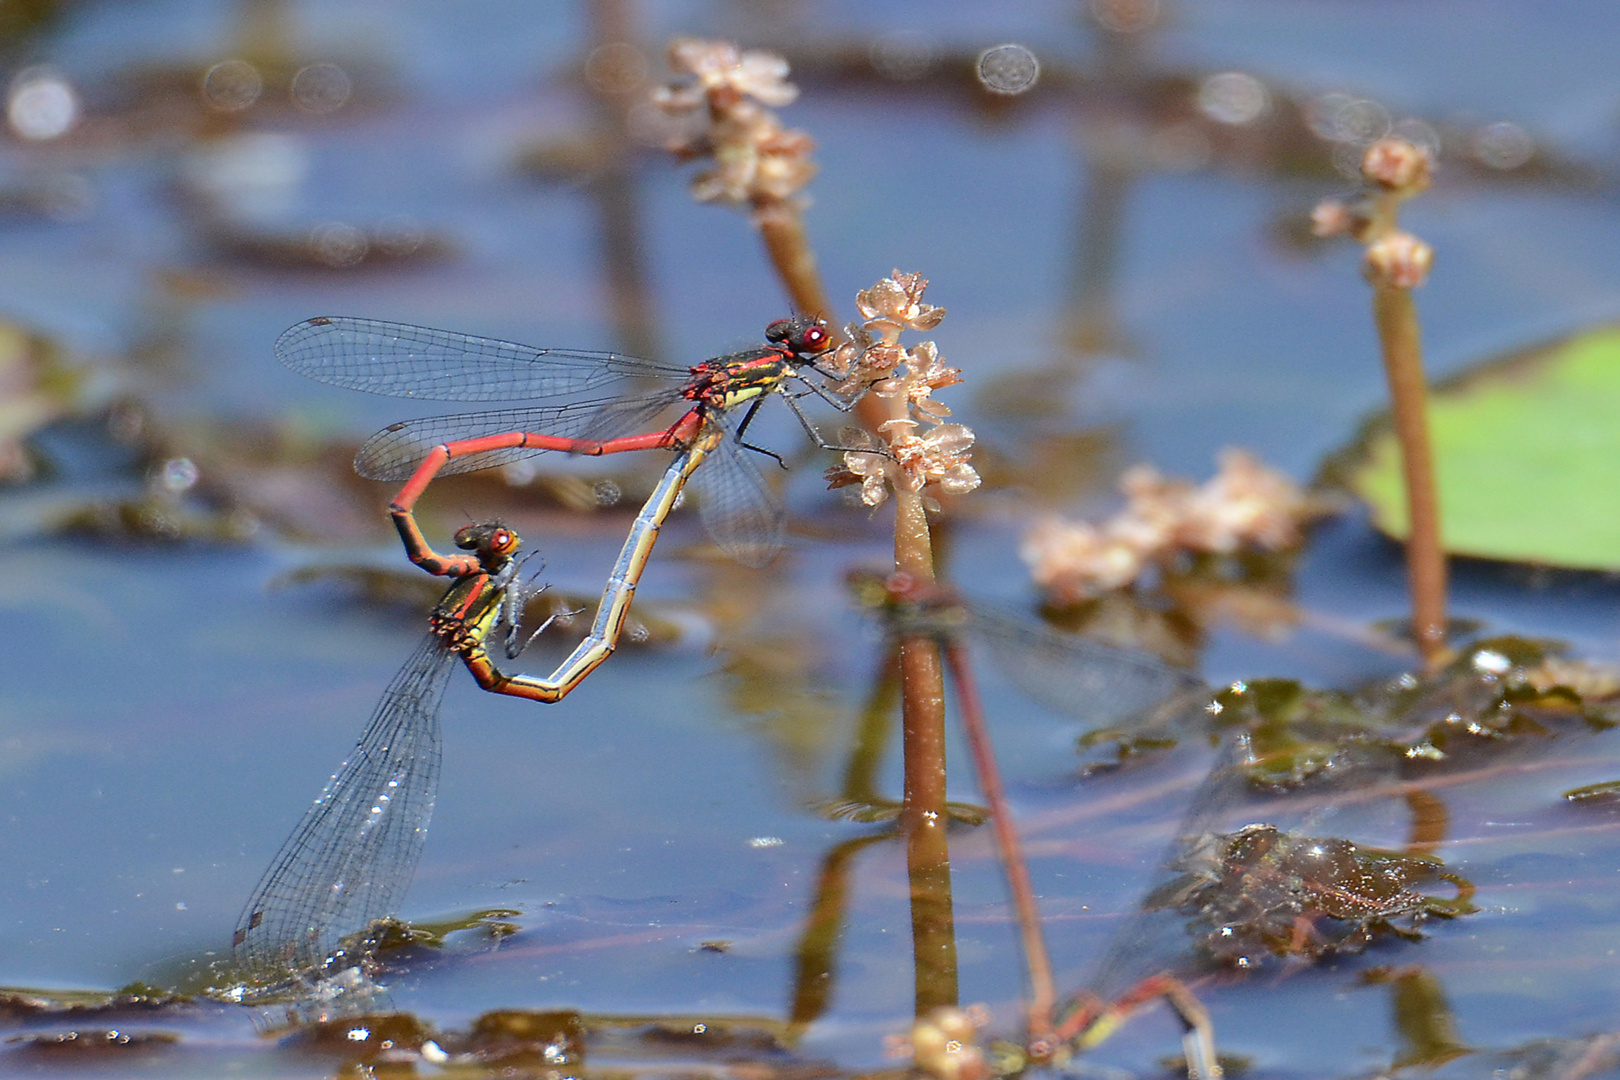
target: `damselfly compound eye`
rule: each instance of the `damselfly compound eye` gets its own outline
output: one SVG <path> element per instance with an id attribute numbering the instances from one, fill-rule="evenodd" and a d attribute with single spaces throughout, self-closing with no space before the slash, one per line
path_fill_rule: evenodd
<path id="1" fill-rule="evenodd" d="M 478 546 L 477 530 L 475 526 L 464 526 L 455 533 L 454 541 L 458 548 L 471 549 Z"/>
<path id="2" fill-rule="evenodd" d="M 800 338 L 800 350 L 813 352 L 822 350 L 829 343 L 829 336 L 825 328 L 817 323 L 805 328 Z"/>
<path id="3" fill-rule="evenodd" d="M 786 340 L 792 332 L 794 320 L 785 318 L 773 321 L 767 326 L 766 333 L 767 340 L 774 342 L 781 342 Z"/>

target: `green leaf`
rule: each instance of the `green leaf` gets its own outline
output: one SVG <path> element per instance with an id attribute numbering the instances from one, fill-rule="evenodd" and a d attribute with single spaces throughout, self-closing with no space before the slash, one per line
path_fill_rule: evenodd
<path id="1" fill-rule="evenodd" d="M 1620 326 L 1589 331 L 1482 364 L 1434 388 L 1429 413 L 1441 498 L 1442 537 L 1448 553 L 1579 569 L 1620 570 Z M 1391 537 L 1404 538 L 1408 527 L 1400 457 L 1387 412 L 1368 421 L 1351 447 L 1326 464 L 1324 477 L 1344 484 L 1371 505 L 1376 526 Z"/>

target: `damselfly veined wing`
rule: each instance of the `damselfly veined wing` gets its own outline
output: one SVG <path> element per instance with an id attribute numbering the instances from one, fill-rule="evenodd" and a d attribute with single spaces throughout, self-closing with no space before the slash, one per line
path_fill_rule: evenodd
<path id="1" fill-rule="evenodd" d="M 518 580 L 520 538 L 500 522 L 465 527 L 458 533 L 457 544 L 467 551 L 449 589 L 429 617 L 430 630 L 386 689 L 354 749 L 277 854 L 249 900 L 233 938 L 233 954 L 255 984 L 318 981 L 361 962 L 367 953 L 366 932 L 376 921 L 395 913 L 420 859 L 435 798 L 441 756 L 439 710 L 451 670 L 459 659 L 478 677 L 506 678 L 487 657 L 489 635 L 505 625 L 507 657 L 514 657 L 553 621 L 549 618 L 525 640 L 519 628 L 524 605 L 538 590 Z"/>
<path id="2" fill-rule="evenodd" d="M 278 853 L 247 903 L 232 942 L 236 958 L 252 977 L 271 982 L 293 975 L 317 977 L 353 964 L 364 953 L 363 934 L 378 920 L 396 913 L 420 858 L 434 804 L 441 754 L 438 710 L 457 657 L 437 633 L 428 633 L 386 689 L 358 743 Z"/>
<path id="3" fill-rule="evenodd" d="M 534 401 L 535 405 L 404 421 L 376 434 L 361 447 L 354 464 L 362 476 L 406 483 L 394 501 L 395 510 L 409 510 L 434 476 L 493 467 L 546 451 L 596 455 L 644 449 L 686 449 L 715 427 L 727 436 L 713 444 L 707 479 L 698 481 L 705 523 L 721 549 L 747 565 L 762 565 L 781 544 L 783 515 L 774 495 L 754 464 L 743 457 L 744 436 L 758 408 L 769 396 L 781 395 L 818 445 L 841 450 L 824 442 L 797 405 L 796 397 L 813 393 L 841 408 L 847 408 L 820 380 L 834 377 L 817 363 L 832 341 L 822 322 L 799 317 L 770 324 L 765 345 L 682 368 L 615 353 L 534 348 L 483 337 L 367 319 L 319 316 L 288 329 L 276 343 L 277 356 L 286 367 L 329 384 L 394 396 L 453 401 Z M 664 427 L 658 418 L 679 404 L 686 411 Z"/>

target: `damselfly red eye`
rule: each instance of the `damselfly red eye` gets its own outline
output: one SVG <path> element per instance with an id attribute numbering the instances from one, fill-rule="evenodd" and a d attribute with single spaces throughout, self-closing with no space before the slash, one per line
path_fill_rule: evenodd
<path id="1" fill-rule="evenodd" d="M 766 340 L 773 342 L 784 342 L 792 333 L 794 328 L 795 320 L 790 318 L 782 318 L 769 323 L 766 330 Z"/>
<path id="2" fill-rule="evenodd" d="M 813 324 L 805 329 L 800 338 L 799 348 L 803 351 L 820 351 L 826 347 L 830 339 L 827 330 L 819 324 Z"/>

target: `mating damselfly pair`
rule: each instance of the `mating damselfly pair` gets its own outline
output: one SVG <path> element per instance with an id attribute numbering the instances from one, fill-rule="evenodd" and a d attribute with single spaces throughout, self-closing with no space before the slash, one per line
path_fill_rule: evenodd
<path id="1" fill-rule="evenodd" d="M 430 632 L 389 686 L 355 749 L 276 857 L 244 912 L 235 937 L 235 953 L 251 977 L 260 983 L 321 979 L 363 958 L 367 927 L 395 911 L 414 872 L 432 808 L 439 761 L 438 711 L 450 670 L 459 658 L 485 690 L 546 702 L 559 701 L 612 653 L 659 531 L 689 481 L 699 495 L 700 516 L 720 548 L 748 566 L 767 563 L 782 543 L 785 511 L 747 452 L 781 458 L 746 441 L 750 426 L 766 399 L 781 396 L 817 446 L 845 451 L 822 438 L 797 403 L 810 395 L 847 410 L 860 393 L 841 393 L 840 374 L 824 363 L 832 339 L 821 322 L 800 317 L 771 323 L 762 346 L 681 368 L 612 353 L 540 349 L 479 337 L 370 320 L 322 317 L 293 326 L 276 344 L 277 357 L 295 371 L 340 387 L 429 400 L 534 404 L 408 421 L 385 428 L 362 445 L 354 464 L 364 476 L 403 483 L 389 510 L 411 562 L 452 582 L 430 619 Z M 656 448 L 676 455 L 636 518 L 603 591 L 589 634 L 548 678 L 505 672 L 490 655 L 489 638 L 505 627 L 506 659 L 515 659 L 529 640 L 517 625 L 533 587 L 521 581 L 518 535 L 499 521 L 466 528 L 456 535 L 462 555 L 435 552 L 416 521 L 414 506 L 435 477 L 501 465 L 547 451 L 590 456 Z M 1146 701 L 1187 685 L 1186 675 L 1082 639 L 1047 633 L 1040 643 L 1070 678 L 1094 687 L 1098 710 L 1108 711 L 1111 697 Z"/>

